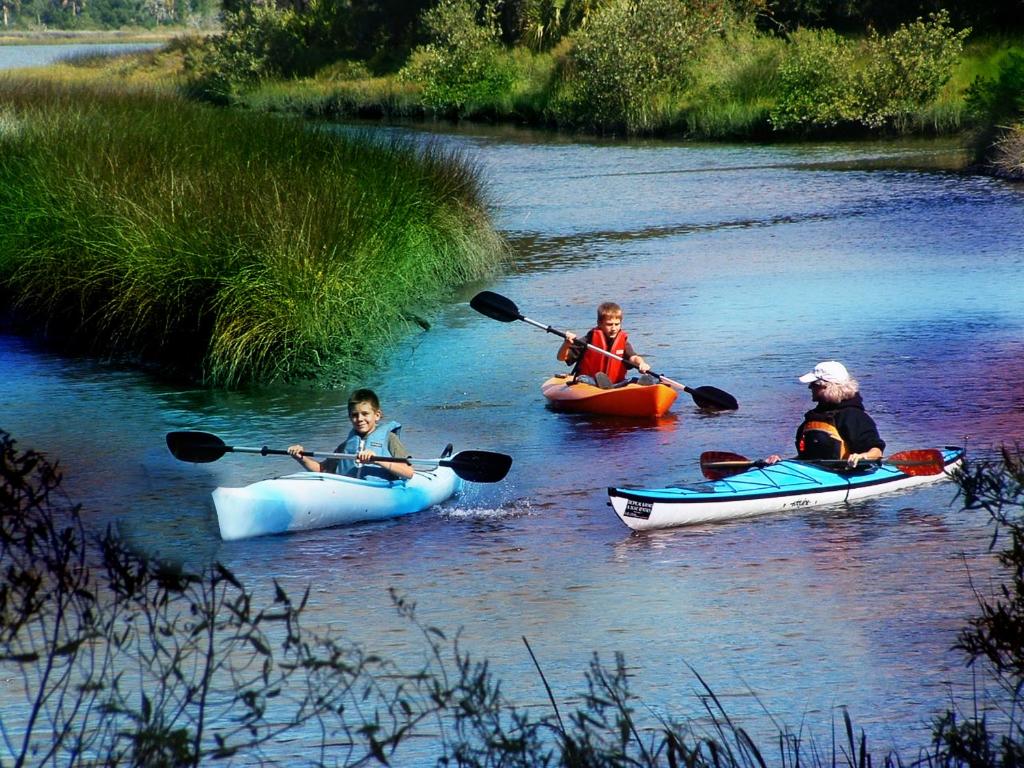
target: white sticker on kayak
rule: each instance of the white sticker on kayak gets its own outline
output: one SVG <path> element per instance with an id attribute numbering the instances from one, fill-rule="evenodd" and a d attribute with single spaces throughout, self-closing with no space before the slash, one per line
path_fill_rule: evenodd
<path id="1" fill-rule="evenodd" d="M 648 519 L 651 514 L 653 506 L 652 502 L 643 501 L 632 499 L 627 499 L 623 516 L 644 519 Z"/>

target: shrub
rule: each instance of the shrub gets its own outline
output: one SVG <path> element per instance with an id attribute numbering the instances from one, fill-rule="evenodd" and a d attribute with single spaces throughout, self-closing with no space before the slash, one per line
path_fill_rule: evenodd
<path id="1" fill-rule="evenodd" d="M 969 30 L 953 31 L 945 11 L 932 15 L 927 22 L 919 20 L 883 37 L 873 32 L 861 45 L 841 37 L 831 30 L 799 30 L 792 36 L 790 48 L 780 68 L 780 97 L 771 114 L 771 123 L 778 130 L 830 128 L 846 123 L 869 129 L 888 127 L 903 128 L 911 116 L 935 100 L 944 84 L 949 80 Z"/>
<path id="2" fill-rule="evenodd" d="M 709 0 L 612 0 L 591 15 L 587 23 L 576 36 L 567 71 L 569 96 L 555 108 L 561 118 L 598 130 L 624 129 L 630 133 L 651 129 L 656 123 L 656 105 L 667 103 L 686 86 L 690 56 L 708 36 L 723 31 L 729 18 L 726 5 Z"/>
<path id="3" fill-rule="evenodd" d="M 185 66 L 188 77 L 187 92 L 194 96 L 207 99 L 215 103 L 229 103 L 235 96 L 239 88 L 265 78 L 292 72 L 295 57 L 302 46 L 302 18 L 290 10 L 279 11 L 272 5 L 251 4 L 238 11 L 224 14 L 223 31 L 200 45 L 186 51 Z"/>
<path id="4" fill-rule="evenodd" d="M 945 10 L 930 16 L 928 23 L 921 20 L 902 26 L 890 35 L 883 37 L 873 32 L 866 43 L 868 65 L 857 74 L 856 89 L 859 106 L 858 121 L 870 128 L 902 125 L 915 112 L 934 101 L 942 87 L 949 79 L 963 49 L 963 43 L 971 30 L 954 31 L 949 24 L 949 15 Z"/>
<path id="5" fill-rule="evenodd" d="M 485 7 L 483 23 L 477 23 L 476 4 L 471 0 L 443 0 L 424 15 L 424 23 L 433 42 L 415 49 L 402 76 L 422 84 L 424 102 L 428 107 L 457 115 L 463 114 L 472 105 L 505 103 L 509 101 L 515 81 L 515 70 L 500 44 L 493 6 Z"/>
<path id="6" fill-rule="evenodd" d="M 1024 180 L 1024 123 L 1019 123 L 1006 129 L 996 141 L 993 150 L 991 165 L 995 174 L 1004 178 L 1016 180 Z"/>
<path id="7" fill-rule="evenodd" d="M 769 115 L 775 129 L 788 129 L 814 127 L 831 127 L 856 118 L 857 110 L 853 89 L 853 70 L 855 59 L 853 47 L 847 40 L 830 30 L 805 30 L 796 31 L 791 38 L 790 46 L 779 69 L 780 98 Z"/>
<path id="8" fill-rule="evenodd" d="M 307 761 L 315 765 L 328 745 L 348 763 L 384 761 L 419 715 L 407 703 L 400 671 L 334 635 L 314 632 L 302 624 L 309 592 L 294 601 L 277 584 L 265 605 L 228 570 L 216 562 L 197 574 L 133 551 L 111 530 L 99 536 L 86 531 L 79 508 L 61 494 L 58 468 L 33 451 L 19 452 L 9 434 L 0 432 L 0 669 L 21 684 L 9 686 L 0 720 L 2 763 L 18 766 L 199 766 L 243 755 L 260 764 L 264 748 L 285 736 L 311 729 L 324 739 Z M 20 693 L 23 706 L 12 706 Z"/>

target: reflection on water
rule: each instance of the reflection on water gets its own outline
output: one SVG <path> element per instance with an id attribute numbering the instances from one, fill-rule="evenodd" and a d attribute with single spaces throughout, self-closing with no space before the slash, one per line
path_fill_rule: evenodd
<path id="1" fill-rule="evenodd" d="M 502 483 L 472 486 L 445 506 L 396 521 L 231 543 L 218 542 L 209 491 L 293 471 L 290 459 L 230 455 L 212 464 L 192 466 L 173 461 L 162 440 L 170 429 L 213 431 L 230 444 L 333 448 L 347 429 L 344 392 L 274 391 L 226 394 L 177 389 L 101 363 L 63 360 L 0 336 L 0 423 L 22 443 L 60 458 L 69 490 L 98 525 L 114 518 L 139 541 L 192 563 L 219 557 L 242 577 L 260 583 L 274 577 L 296 594 L 313 584 L 312 620 L 336 624 L 377 650 L 415 659 L 420 649 L 389 603 L 388 586 L 416 601 L 427 622 L 462 634 L 465 647 L 488 659 L 516 703 L 547 705 L 522 637 L 528 638 L 560 702 L 580 692 L 590 653 L 625 652 L 634 690 L 655 714 L 703 718 L 691 665 L 766 748 L 776 722 L 808 730 L 827 745 L 838 706 L 845 704 L 872 744 L 915 750 L 928 742 L 928 721 L 953 701 L 970 702 L 973 679 L 952 644 L 976 605 L 967 570 L 982 584 L 992 570 L 985 519 L 958 511 L 953 485 L 942 484 L 868 502 L 648 534 L 630 534 L 607 505 L 608 485 L 662 485 L 700 480 L 699 453 L 720 449 L 755 456 L 790 450 L 796 423 L 811 402 L 796 378 L 820 359 L 842 359 L 856 376 L 891 451 L 963 442 L 979 454 L 1024 436 L 1024 325 L 1019 298 L 1024 191 L 1004 183 L 939 171 L 950 149 L 921 143 L 759 147 L 583 142 L 498 131 L 437 136 L 481 163 L 500 223 L 515 244 L 516 264 L 510 275 L 493 284 L 466 286 L 454 304 L 436 307 L 429 329 L 402 341 L 390 364 L 358 383 L 378 390 L 386 416 L 403 422 L 403 439 L 416 456 L 435 455 L 443 444 L 509 452 L 516 462 Z M 498 323 L 473 312 L 467 300 L 483 287 L 510 296 L 527 316 L 578 333 L 590 328 L 598 302 L 618 300 L 633 344 L 656 369 L 693 387 L 713 385 L 737 396 L 739 411 L 709 415 L 682 392 L 667 417 L 650 423 L 559 413 L 545 406 L 539 384 L 557 369 L 557 339 L 523 323 Z"/>

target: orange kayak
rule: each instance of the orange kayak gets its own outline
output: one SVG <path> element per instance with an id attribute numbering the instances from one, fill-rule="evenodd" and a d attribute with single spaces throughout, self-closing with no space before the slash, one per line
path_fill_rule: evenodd
<path id="1" fill-rule="evenodd" d="M 583 383 L 567 384 L 567 378 L 553 377 L 541 384 L 542 392 L 553 407 L 559 410 L 597 414 L 637 417 L 660 417 L 668 411 L 677 396 L 676 390 L 664 384 L 642 385 L 633 383 L 620 387 L 605 389 Z"/>

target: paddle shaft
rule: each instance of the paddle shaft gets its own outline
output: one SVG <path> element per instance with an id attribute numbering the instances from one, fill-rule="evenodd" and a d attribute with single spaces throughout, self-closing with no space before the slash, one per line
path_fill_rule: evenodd
<path id="1" fill-rule="evenodd" d="M 707 462 L 702 466 L 719 468 L 742 467 L 761 467 L 770 466 L 769 462 L 762 460 L 747 460 L 743 461 L 721 461 Z M 936 463 L 932 461 L 892 461 L 884 459 L 864 459 L 858 462 L 858 466 L 863 464 L 888 465 L 900 467 L 932 466 Z M 847 465 L 849 461 L 842 459 L 826 460 L 785 459 L 781 461 L 818 465 L 841 466 Z"/>
<path id="2" fill-rule="evenodd" d="M 222 448 L 226 452 L 258 454 L 263 456 L 274 455 L 291 456 L 290 451 L 283 449 L 274 449 L 264 446 L 259 448 L 239 446 L 226 446 Z M 443 462 L 443 459 L 417 459 L 409 457 L 372 456 L 368 461 L 375 462 L 379 460 L 390 462 L 403 463 L 412 465 L 435 466 Z M 300 456 L 321 459 L 344 459 L 353 460 L 357 458 L 357 454 L 326 452 L 302 451 Z"/>
<path id="3" fill-rule="evenodd" d="M 512 464 L 512 457 L 501 453 L 478 450 L 468 450 L 435 459 L 415 459 L 407 457 L 372 456 L 369 461 L 383 464 L 389 462 L 432 467 L 438 466 L 450 468 L 461 478 L 473 482 L 497 482 L 505 477 Z M 263 456 L 274 455 L 293 455 L 288 450 L 263 447 L 228 446 L 217 436 L 207 432 L 189 431 L 176 431 L 167 433 L 166 440 L 169 451 L 179 460 L 195 463 L 208 463 L 216 461 L 229 452 L 256 454 Z M 357 454 L 302 451 L 300 455 L 306 457 L 345 459 L 359 459 Z"/>
<path id="4" fill-rule="evenodd" d="M 888 458 L 862 460 L 858 465 L 864 464 L 893 466 L 910 474 L 939 474 L 946 466 L 941 452 L 935 449 L 916 449 L 897 453 Z M 722 456 L 720 459 L 706 460 L 702 457 L 701 464 L 702 470 L 754 468 L 762 468 L 771 465 L 763 460 L 751 460 L 738 454 L 733 454 L 722 452 L 709 452 L 714 456 Z M 821 466 L 821 465 L 842 467 L 848 464 L 847 460 L 838 459 L 807 460 L 795 458 L 786 461 Z M 919 471 L 921 467 L 926 471 Z"/>

